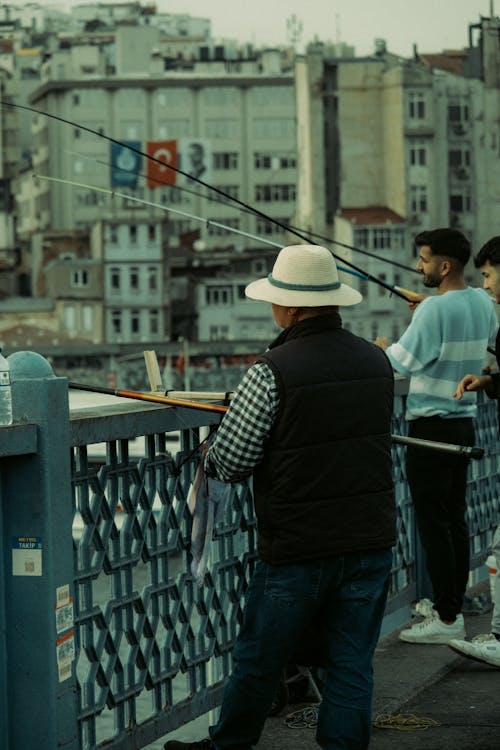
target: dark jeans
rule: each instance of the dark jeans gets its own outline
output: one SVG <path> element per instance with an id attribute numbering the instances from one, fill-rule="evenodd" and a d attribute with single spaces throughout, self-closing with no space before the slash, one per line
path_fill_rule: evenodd
<path id="1" fill-rule="evenodd" d="M 426 563 L 433 589 L 434 606 L 442 620 L 453 620 L 461 610 L 469 573 L 469 535 L 466 520 L 466 491 L 468 460 L 462 456 L 407 446 L 407 476 L 415 511 L 416 522 L 426 557 Z M 469 418 L 450 418 L 431 417 L 415 419 L 409 423 L 409 436 L 470 446 L 474 444 L 473 420 Z"/>
<path id="2" fill-rule="evenodd" d="M 373 687 L 372 659 L 379 634 L 386 601 L 392 553 L 388 551 L 353 553 L 312 562 L 274 566 L 259 560 L 248 589 L 243 622 L 234 650 L 234 669 L 225 692 L 218 722 L 209 732 L 217 750 L 248 750 L 258 741 L 271 706 L 283 669 L 297 648 L 302 633 L 307 626 L 316 623 L 325 643 L 325 660 L 326 676 L 317 730 L 317 742 L 325 750 L 364 750 L 368 747 L 371 729 L 371 707 Z"/>

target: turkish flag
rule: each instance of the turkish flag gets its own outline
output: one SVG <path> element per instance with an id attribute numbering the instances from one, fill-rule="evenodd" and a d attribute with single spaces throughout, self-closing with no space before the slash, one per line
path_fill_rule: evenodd
<path id="1" fill-rule="evenodd" d="M 160 141 L 147 141 L 147 154 L 157 160 L 165 164 L 161 164 L 148 158 L 147 179 L 147 184 L 149 188 L 160 187 L 163 185 L 175 185 L 177 172 L 173 169 L 169 169 L 166 165 L 171 165 L 177 168 L 177 141 L 173 140 L 164 140 Z"/>

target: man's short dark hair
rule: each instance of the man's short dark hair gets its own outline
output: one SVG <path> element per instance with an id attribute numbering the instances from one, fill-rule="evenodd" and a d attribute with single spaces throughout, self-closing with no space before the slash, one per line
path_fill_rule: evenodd
<path id="1" fill-rule="evenodd" d="M 459 230 L 451 228 L 440 228 L 432 230 L 424 231 L 418 234 L 415 238 L 416 247 L 429 246 L 433 255 L 440 255 L 458 261 L 462 267 L 466 265 L 471 255 L 471 246 L 470 242 L 464 234 Z"/>
<path id="2" fill-rule="evenodd" d="M 500 236 L 495 236 L 488 241 L 482 246 L 474 260 L 474 264 L 476 268 L 482 267 L 487 261 L 492 265 L 500 265 Z"/>

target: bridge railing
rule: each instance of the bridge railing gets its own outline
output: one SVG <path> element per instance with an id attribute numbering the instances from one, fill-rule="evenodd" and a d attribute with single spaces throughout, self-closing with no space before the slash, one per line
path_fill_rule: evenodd
<path id="1" fill-rule="evenodd" d="M 134 402 L 69 412 L 67 380 L 55 377 L 46 361 L 30 352 L 12 356 L 15 426 L 0 428 L 0 487 L 2 558 L 0 573 L 0 672 L 5 689 L 0 700 L 0 728 L 3 748 L 26 748 L 141 748 L 220 704 L 224 683 L 231 669 L 231 653 L 242 611 L 243 600 L 255 558 L 256 527 L 249 484 L 231 485 L 222 518 L 218 518 L 203 585 L 199 585 L 190 572 L 191 515 L 186 501 L 197 465 L 196 447 L 219 416 Z M 499 518 L 497 405 L 481 398 L 476 441 L 486 449 L 486 459 L 471 464 L 469 507 L 473 569 L 481 569 Z M 394 472 L 398 510 L 398 532 L 384 632 L 390 632 L 408 619 L 409 604 L 423 593 L 423 568 L 405 473 L 403 445 L 393 445 Z M 404 383 L 398 381 L 393 432 L 404 435 Z"/>

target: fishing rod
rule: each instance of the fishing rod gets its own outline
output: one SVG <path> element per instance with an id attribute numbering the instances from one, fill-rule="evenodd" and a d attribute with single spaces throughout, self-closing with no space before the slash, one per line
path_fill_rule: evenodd
<path id="1" fill-rule="evenodd" d="M 279 249 L 283 247 L 280 243 L 234 228 L 217 221 L 198 216 L 192 213 L 166 206 L 111 189 L 59 178 L 34 173 L 32 178 L 36 179 L 59 183 L 82 188 L 111 195 L 111 197 L 115 197 L 122 198 L 181 216 L 204 223 L 208 227 L 217 227 L 233 233 Z M 349 274 L 365 279 L 368 277 L 362 272 L 358 272 L 344 266 L 337 264 L 338 269 Z M 407 293 L 411 294 L 410 290 L 403 290 Z M 399 289 L 399 287 L 394 287 L 394 289 Z"/>
<path id="2" fill-rule="evenodd" d="M 173 398 L 156 394 L 145 393 L 134 391 L 119 389 L 106 388 L 69 381 L 67 386 L 71 389 L 87 391 L 148 402 L 158 403 L 169 406 L 186 408 L 212 412 L 223 414 L 227 411 L 227 406 L 206 403 L 184 399 Z"/>
<path id="3" fill-rule="evenodd" d="M 318 233 L 308 230 L 307 233 L 310 238 L 314 238 L 361 254 L 394 266 L 411 273 L 417 274 L 421 273 L 417 269 L 406 265 L 393 259 L 384 257 L 350 244 L 342 242 Z M 230 205 L 229 201 L 225 198 L 216 197 L 179 185 L 172 185 L 156 177 L 152 177 L 140 172 L 138 176 L 179 192 L 183 192 L 205 200 L 223 205 Z M 67 153 L 83 158 L 101 165 L 109 167 L 113 166 L 114 169 L 127 173 L 127 170 L 100 159 L 83 154 L 77 151 L 66 150 Z M 251 209 L 239 207 L 239 211 L 253 216 L 255 212 Z M 304 231 L 299 228 L 289 224 L 287 226 L 290 231 Z M 405 292 L 408 290 L 395 286 L 401 291 Z"/>
<path id="4" fill-rule="evenodd" d="M 53 182 L 65 184 L 111 195 L 111 197 L 118 197 L 182 216 L 203 223 L 208 227 L 213 226 L 279 249 L 283 247 L 280 243 L 235 228 L 217 221 L 198 216 L 194 214 L 143 199 L 108 188 L 104 188 L 80 182 L 47 176 L 34 173 L 32 178 Z M 386 288 L 402 297 L 408 302 L 418 301 L 423 297 L 419 293 L 399 286 L 385 284 Z M 369 276 L 365 273 L 337 264 L 338 270 L 369 281 Z"/>
<path id="5" fill-rule="evenodd" d="M 131 151 L 179 174 L 215 192 L 240 206 L 251 210 L 256 215 L 293 234 L 310 245 L 309 238 L 302 233 L 289 229 L 286 224 L 270 216 L 235 197 L 230 195 L 219 188 L 204 181 L 200 178 L 196 177 L 141 150 L 130 144 L 121 141 L 89 127 L 63 117 L 27 106 L 0 99 L 0 105 L 12 107 L 27 111 L 50 118 L 92 134 Z M 353 269 L 362 274 L 364 279 L 372 281 L 392 293 L 408 302 L 408 298 L 388 283 L 370 274 L 344 258 L 340 257 L 330 250 L 334 258 L 339 259 Z"/>
<path id="6" fill-rule="evenodd" d="M 107 388 L 68 381 L 69 389 L 81 390 L 161 404 L 168 406 L 188 408 L 225 415 L 230 406 L 208 403 L 185 399 L 127 390 Z M 484 449 L 476 446 L 464 446 L 397 435 L 391 435 L 392 441 L 398 444 L 457 454 L 471 459 L 480 460 L 484 455 Z M 211 397 L 218 396 L 217 401 L 227 397 L 228 393 L 218 394 L 211 393 Z"/>

